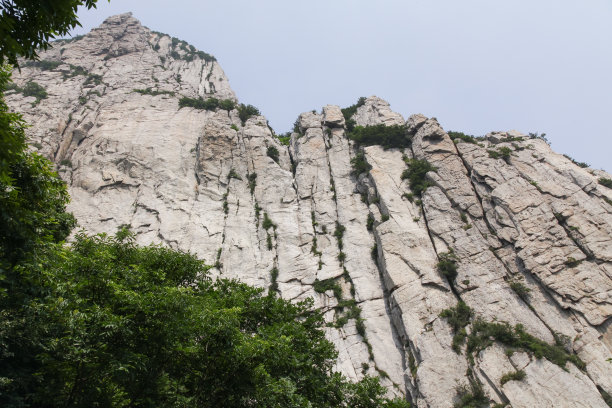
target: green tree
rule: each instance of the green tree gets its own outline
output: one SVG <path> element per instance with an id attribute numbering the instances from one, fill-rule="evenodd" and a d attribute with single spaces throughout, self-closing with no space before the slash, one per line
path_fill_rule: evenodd
<path id="1" fill-rule="evenodd" d="M 2 383 L 0 401 L 4 406 L 71 407 L 119 407 L 123 406 L 164 407 L 407 407 L 406 401 L 384 399 L 385 389 L 372 377 L 354 385 L 332 370 L 337 355 L 332 343 L 325 339 L 322 314 L 312 310 L 312 301 L 295 304 L 236 281 L 211 279 L 205 274 L 209 267 L 191 255 L 157 246 L 137 247 L 130 232 L 123 230 L 114 237 L 77 234 L 71 248 L 59 247 L 42 272 L 45 293 L 32 298 L 20 309 L 20 321 L 2 322 L 22 326 L 16 332 L 12 353 L 5 353 L 0 360 Z M 23 360 L 29 353 L 30 360 L 24 370 Z"/>
<path id="2" fill-rule="evenodd" d="M 21 56 L 30 59 L 36 59 L 38 48 L 47 49 L 49 43 L 54 37 L 68 34 L 70 30 L 76 26 L 80 26 L 76 13 L 79 6 L 84 6 L 89 9 L 96 6 L 97 0 L 0 0 L 0 64 L 7 62 L 17 67 L 17 58 Z"/>

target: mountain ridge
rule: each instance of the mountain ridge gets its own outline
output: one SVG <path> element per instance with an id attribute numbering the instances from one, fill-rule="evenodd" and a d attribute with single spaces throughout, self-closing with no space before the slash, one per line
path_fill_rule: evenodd
<path id="1" fill-rule="evenodd" d="M 410 138 L 410 147 L 384 149 L 379 146 L 359 146 L 348 137 L 346 118 L 337 105 L 300 115 L 288 146 L 279 143 L 263 116 L 254 115 L 243 121 L 237 110 L 180 108 L 179 97 L 237 100 L 217 60 L 176 39 L 150 31 L 129 14 L 111 17 L 80 40 L 59 43 L 41 54 L 41 61 L 58 61 L 62 64 L 24 66 L 13 78 L 20 90 L 33 80 L 45 90 L 47 97 L 27 96 L 17 90 L 7 94 L 7 101 L 33 125 L 27 133 L 35 149 L 53 160 L 70 189 L 71 209 L 87 231 L 113 233 L 121 225 L 130 225 L 142 245 L 154 242 L 194 252 L 216 266 L 216 273 L 275 291 L 289 299 L 314 298 L 329 324 L 326 333 L 339 350 L 337 369 L 354 380 L 368 374 L 378 375 L 391 394 L 404 395 L 419 407 L 451 407 L 456 400 L 457 388 L 479 381 L 493 402 L 517 406 L 606 406 L 599 391 L 612 393 L 612 328 L 612 191 L 597 181 L 611 178 L 606 172 L 582 168 L 552 151 L 545 141 L 515 132 L 494 132 L 478 140 L 451 139 L 436 119 L 414 114 L 407 121 L 379 97 L 366 98 L 351 117 L 356 126 L 405 126 Z M 550 345 L 557 344 L 586 365 L 567 363 L 564 369 L 523 349 L 508 356 L 500 341 L 469 357 L 463 344 L 453 351 L 455 333 L 469 327 L 469 339 L 476 341 L 477 318 L 454 330 L 444 315 L 461 301 L 483 322 L 505 322 Z M 426 161 L 436 169 L 420 176 L 428 185 L 420 197 L 403 175 L 413 161 Z M 525 380 L 503 381 L 504 375 L 516 371 L 526 372 Z M 364 160 L 370 169 L 355 175 L 354 160 Z M 444 274 L 443 260 L 455 267 L 456 279 Z"/>

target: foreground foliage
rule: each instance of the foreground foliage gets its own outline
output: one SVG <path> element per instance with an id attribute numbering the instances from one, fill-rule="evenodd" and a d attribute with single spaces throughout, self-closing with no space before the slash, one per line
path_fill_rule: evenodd
<path id="1" fill-rule="evenodd" d="M 43 275 L 41 282 L 45 295 L 32 298 L 19 314 L 29 323 L 13 334 L 12 350 L 22 357 L 19 365 L 8 355 L 3 355 L 3 366 L 16 368 L 2 373 L 8 384 L 3 390 L 3 395 L 24 396 L 22 403 L 40 406 L 153 406 L 296 407 L 377 406 L 360 404 L 373 399 L 384 405 L 383 388 L 372 378 L 354 385 L 331 371 L 337 354 L 320 329 L 323 323 L 321 315 L 311 310 L 311 302 L 294 304 L 235 281 L 222 280 L 212 281 L 205 276 L 208 267 L 191 255 L 155 246 L 142 248 L 135 245 L 132 236 L 124 230 L 115 237 L 77 235 L 72 248 L 59 251 Z M 26 353 L 32 356 L 28 364 L 23 364 Z"/>
<path id="2" fill-rule="evenodd" d="M 77 19 L 77 10 L 80 5 L 89 9 L 96 6 L 97 0 L 39 0 L 35 1 L 29 0 L 2 0 L 0 10 L 0 65 L 6 62 L 13 65 L 17 65 L 17 57 L 22 56 L 28 59 L 36 59 L 39 49 L 47 50 L 50 40 L 57 36 L 67 35 L 75 26 L 81 26 Z"/>

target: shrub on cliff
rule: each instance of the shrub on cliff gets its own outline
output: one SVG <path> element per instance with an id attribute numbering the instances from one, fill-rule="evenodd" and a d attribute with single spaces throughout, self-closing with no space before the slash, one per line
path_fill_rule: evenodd
<path id="1" fill-rule="evenodd" d="M 249 105 L 241 104 L 237 107 L 238 111 L 239 117 L 241 121 L 243 126 L 244 126 L 246 122 L 249 118 L 253 116 L 259 115 L 261 114 L 259 110 L 259 109 L 252 105 Z"/>
<path id="2" fill-rule="evenodd" d="M 408 134 L 405 126 L 395 125 L 387 126 L 383 124 L 371 126 L 356 126 L 352 131 L 348 133 L 349 138 L 353 140 L 358 144 L 367 146 L 372 145 L 380 145 L 386 148 L 398 148 L 409 147 L 411 143 L 411 138 Z"/>
<path id="3" fill-rule="evenodd" d="M 401 175 L 401 179 L 408 179 L 410 188 L 413 193 L 414 194 L 420 197 L 425 190 L 432 184 L 426 177 L 428 172 L 437 170 L 435 167 L 425 160 L 405 158 L 405 161 L 408 167 Z"/>

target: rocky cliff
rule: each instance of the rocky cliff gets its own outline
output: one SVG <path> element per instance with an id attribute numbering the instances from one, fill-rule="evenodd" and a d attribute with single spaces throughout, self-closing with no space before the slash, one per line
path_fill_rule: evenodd
<path id="1" fill-rule="evenodd" d="M 418 407 L 447 407 L 470 398 L 513 407 L 605 407 L 612 391 L 612 190 L 597 182 L 608 174 L 579 166 L 551 150 L 545 141 L 512 132 L 495 132 L 479 139 L 450 137 L 435 119 L 413 114 L 407 121 L 383 100 L 373 96 L 360 103 L 351 119 L 358 126 L 403 126 L 410 142 L 403 148 L 358 145 L 347 137 L 346 119 L 337 105 L 301 114 L 288 146 L 281 144 L 262 116 L 241 117 L 237 110 L 179 108 L 180 97 L 237 100 L 216 59 L 175 38 L 149 30 L 128 14 L 112 17 L 82 38 L 57 42 L 35 63 L 27 64 L 13 75 L 16 89 L 7 93 L 7 100 L 32 125 L 28 132 L 33 148 L 53 160 L 70 189 L 72 211 L 85 231 L 114 233 L 120 225 L 129 225 L 141 244 L 158 243 L 195 253 L 215 266 L 215 273 L 279 292 L 286 299 L 312 298 L 328 320 L 327 334 L 339 351 L 337 370 L 356 380 L 367 374 L 379 376 L 391 394 L 404 395 Z M 430 163 L 418 180 L 418 164 Z"/>

